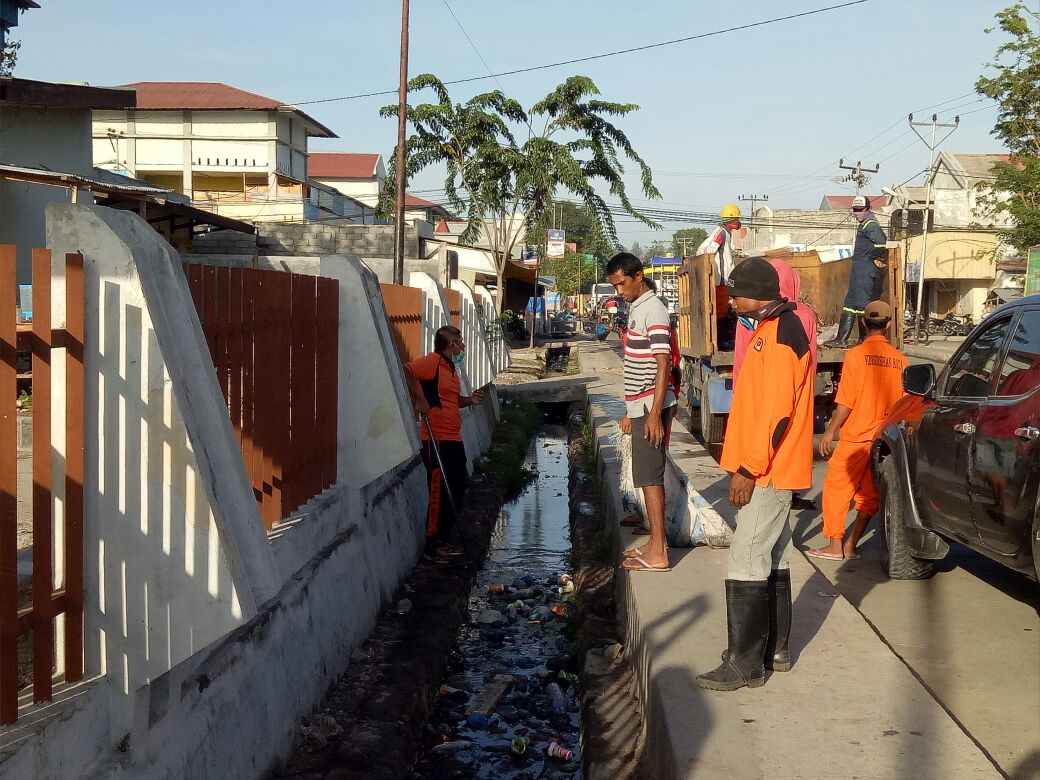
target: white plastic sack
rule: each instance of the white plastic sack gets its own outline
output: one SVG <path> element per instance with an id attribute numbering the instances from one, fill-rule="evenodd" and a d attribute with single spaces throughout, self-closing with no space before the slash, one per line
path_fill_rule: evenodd
<path id="1" fill-rule="evenodd" d="M 693 547 L 703 543 L 714 548 L 729 547 L 733 532 L 720 514 L 694 489 L 690 487 L 688 478 L 668 455 L 665 470 L 665 529 L 667 542 L 670 547 Z M 631 436 L 622 434 L 619 429 L 613 439 L 620 461 L 620 484 L 623 506 L 626 513 L 636 510 L 645 518 L 646 511 L 641 490 L 634 488 L 631 475 Z"/>

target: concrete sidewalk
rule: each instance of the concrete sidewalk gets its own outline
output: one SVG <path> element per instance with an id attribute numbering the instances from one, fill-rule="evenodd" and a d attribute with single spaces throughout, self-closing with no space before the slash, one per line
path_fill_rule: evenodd
<path id="1" fill-rule="evenodd" d="M 724 585 L 727 551 L 703 547 L 671 551 L 672 573 L 623 573 L 619 578 L 619 597 L 627 627 L 626 649 L 636 669 L 647 732 L 646 776 L 656 778 L 909 778 L 1000 777 L 992 763 L 870 627 L 863 618 L 801 554 L 794 554 L 791 566 L 795 610 L 791 646 L 795 666 L 789 673 L 769 674 L 765 687 L 728 693 L 701 691 L 693 677 L 716 666 L 727 641 Z M 617 524 L 622 513 L 618 462 L 610 441 L 621 413 L 621 362 L 611 343 L 586 342 L 580 346 L 581 373 L 587 377 L 590 410 L 598 446 L 604 495 L 605 523 L 612 528 L 621 547 L 635 546 L 637 539 Z M 726 500 L 726 476 L 689 432 L 676 425 L 670 451 L 695 488 L 731 523 L 735 513 Z"/>

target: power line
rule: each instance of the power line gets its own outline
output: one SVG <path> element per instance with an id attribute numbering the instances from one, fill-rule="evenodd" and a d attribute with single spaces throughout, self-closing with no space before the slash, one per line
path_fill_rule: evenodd
<path id="1" fill-rule="evenodd" d="M 869 2 L 872 0 L 850 0 L 846 2 L 812 10 L 783 16 L 675 39 L 561 61 L 484 75 L 452 80 L 443 82 L 446 85 L 462 84 L 488 79 L 521 74 L 592 61 L 674 45 L 791 20 L 820 14 Z M 396 90 L 384 90 L 365 93 L 297 102 L 284 105 L 302 106 L 395 94 Z"/>
<path id="2" fill-rule="evenodd" d="M 485 68 L 488 72 L 490 78 L 493 78 L 500 89 L 504 89 L 501 84 L 484 58 L 468 33 L 452 9 L 447 0 L 442 0 L 445 7 L 465 37 Z"/>

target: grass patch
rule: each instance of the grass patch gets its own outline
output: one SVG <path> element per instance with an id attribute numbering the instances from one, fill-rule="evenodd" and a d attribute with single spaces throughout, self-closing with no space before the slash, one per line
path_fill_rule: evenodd
<path id="1" fill-rule="evenodd" d="M 502 481 L 506 488 L 507 495 L 516 495 L 534 480 L 536 473 L 524 465 L 524 459 L 531 439 L 542 420 L 542 415 L 535 403 L 520 399 L 503 399 L 500 419 L 494 431 L 491 446 L 485 455 L 477 461 L 476 467 L 481 472 L 493 475 Z"/>

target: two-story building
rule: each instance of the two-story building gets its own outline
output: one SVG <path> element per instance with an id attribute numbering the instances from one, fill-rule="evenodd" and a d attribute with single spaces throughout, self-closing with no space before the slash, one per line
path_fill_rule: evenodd
<path id="1" fill-rule="evenodd" d="M 328 188 L 308 181 L 309 138 L 335 138 L 337 134 L 297 107 L 221 83 L 203 82 L 138 82 L 124 86 L 137 92 L 136 107 L 123 110 L 97 110 L 93 117 L 93 164 L 188 195 L 197 207 L 240 220 L 259 221 L 308 221 L 345 216 L 356 204 L 344 201 Z"/>

